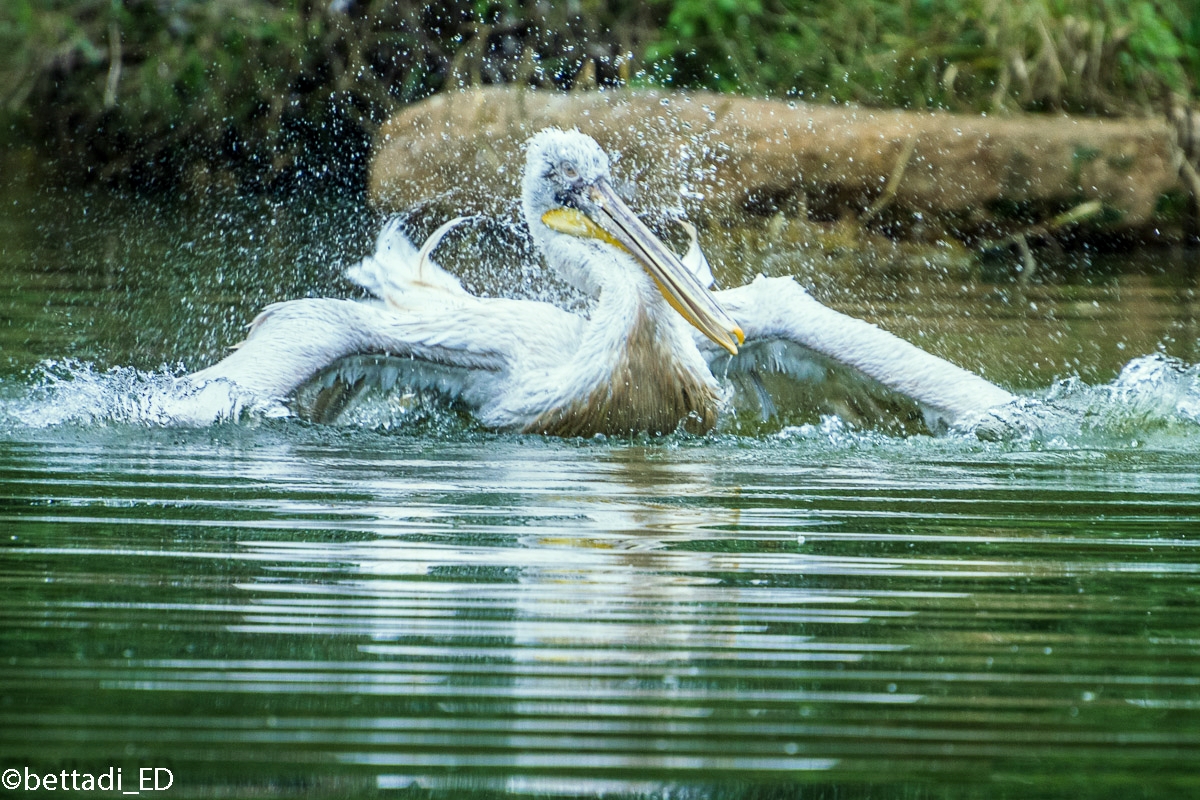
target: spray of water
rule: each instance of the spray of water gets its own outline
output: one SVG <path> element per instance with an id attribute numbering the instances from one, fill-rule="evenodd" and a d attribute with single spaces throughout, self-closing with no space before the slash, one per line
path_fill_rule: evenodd
<path id="1" fill-rule="evenodd" d="M 276 418 L 290 415 L 287 407 L 246 393 L 226 381 L 213 381 L 201 386 L 178 380 L 170 371 L 147 372 L 127 367 L 98 370 L 90 364 L 71 360 L 42 362 L 31 385 L 14 393 L 11 388 L 0 409 L 0 425 L 3 429 L 117 425 L 197 427 L 226 422 Z"/>
<path id="2" fill-rule="evenodd" d="M 1200 365 L 1190 365 L 1159 353 L 1131 359 L 1112 382 L 1092 387 L 1074 377 L 1057 381 L 1045 391 L 993 410 L 971 426 L 971 432 L 982 439 L 1026 442 L 1032 445 L 1051 448 L 1123 445 L 1134 448 L 1159 446 L 1200 440 Z"/>

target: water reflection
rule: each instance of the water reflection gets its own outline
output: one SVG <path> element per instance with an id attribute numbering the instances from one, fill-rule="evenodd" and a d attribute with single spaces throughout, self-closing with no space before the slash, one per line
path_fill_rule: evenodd
<path id="1" fill-rule="evenodd" d="M 648 459 L 643 448 L 607 453 L 589 475 L 557 475 L 542 462 L 507 461 L 470 476 L 514 497 L 500 507 L 513 533 L 495 538 L 496 516 L 485 524 L 446 520 L 455 535 L 437 535 L 419 508 L 420 541 L 405 524 L 406 508 L 382 506 L 376 540 L 347 546 L 286 548 L 289 561 L 337 563 L 350 577 L 314 586 L 310 581 L 273 578 L 244 589 L 268 595 L 236 631 L 255 633 L 311 632 L 365 637 L 358 651 L 381 659 L 374 670 L 321 674 L 319 691 L 370 695 L 431 709 L 434 717 L 397 718 L 367 744 L 385 748 L 342 753 L 343 762 L 408 771 L 380 775 L 380 786 L 442 785 L 423 770 L 492 767 L 518 773 L 502 780 L 503 787 L 548 790 L 557 780 L 536 773 L 567 769 L 602 774 L 642 770 L 778 773 L 831 769 L 838 759 L 807 756 L 798 743 L 748 737 L 758 726 L 714 724 L 715 719 L 757 714 L 799 703 L 909 705 L 921 696 L 895 692 L 810 689 L 796 666 L 860 661 L 868 653 L 899 649 L 886 643 L 821 641 L 803 631 L 808 623 L 837 626 L 867 624 L 876 614 L 846 611 L 856 599 L 797 589 L 768 590 L 724 581 L 720 574 L 744 570 L 739 556 L 692 548 L 737 525 L 737 513 L 718 506 L 700 510 L 682 506 L 679 499 L 712 493 L 712 465 Z M 619 778 L 590 778 L 572 785 L 627 792 L 632 786 Z M 566 485 L 570 491 L 523 495 L 521 488 Z M 733 689 L 728 681 L 754 674 L 756 685 Z M 261 554 L 277 549 L 275 543 L 241 542 Z M 743 743 L 734 755 L 721 734 L 738 736 Z M 877 616 L 902 616 L 908 612 L 880 611 Z M 785 733 L 777 724 L 762 732 Z"/>
<path id="2" fill-rule="evenodd" d="M 2 634 L 14 659 L 0 670 L 6 750 L 44 759 L 168 758 L 201 796 L 288 776 L 319 775 L 316 795 L 420 787 L 451 796 L 466 791 L 650 794 L 687 789 L 701 796 L 745 796 L 749 786 L 841 786 L 951 787 L 986 770 L 992 781 L 1112 782 L 1150 774 L 1161 791 L 1183 786 L 1200 745 L 1193 615 L 1185 598 L 1200 566 L 1192 530 L 1200 520 L 1195 460 L 1172 454 L 1037 453 L 960 442 L 863 439 L 854 447 L 808 440 L 745 444 L 583 445 L 491 437 L 484 442 L 441 442 L 283 426 L 255 431 L 78 433 L 74 442 L 6 443 L 2 454 L 7 542 L 0 577 L 13 589 Z"/>

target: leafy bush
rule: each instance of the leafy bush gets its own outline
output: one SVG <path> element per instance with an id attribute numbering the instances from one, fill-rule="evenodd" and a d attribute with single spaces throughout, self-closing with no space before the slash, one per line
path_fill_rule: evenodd
<path id="1" fill-rule="evenodd" d="M 681 0 L 671 4 L 666 24 L 646 51 L 655 81 L 729 91 L 800 95 L 812 99 L 902 107 L 945 107 L 992 111 L 1014 109 L 1117 113 L 1158 101 L 1166 90 L 1187 94 L 1200 82 L 1200 16 L 1185 12 L 1185 0 L 1036 0 L 1030 3 L 995 0 L 856 0 L 835 4 L 804 0 Z"/>

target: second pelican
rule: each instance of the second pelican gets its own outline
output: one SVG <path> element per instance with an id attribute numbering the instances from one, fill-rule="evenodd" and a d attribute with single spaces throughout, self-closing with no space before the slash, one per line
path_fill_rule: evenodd
<path id="1" fill-rule="evenodd" d="M 681 260 L 647 229 L 612 189 L 608 156 L 591 138 L 574 131 L 545 130 L 529 141 L 523 183 L 523 212 L 535 243 L 547 262 L 596 300 L 586 317 L 540 301 L 474 297 L 428 256 L 453 221 L 442 227 L 419 253 L 391 223 L 380 236 L 375 253 L 348 271 L 348 276 L 378 298 L 377 302 L 320 298 L 292 300 L 267 307 L 255 320 L 245 341 L 224 360 L 191 376 L 194 381 L 225 379 L 264 399 L 287 402 L 312 381 L 353 382 L 372 370 L 386 384 L 437 392 L 468 407 L 487 428 L 569 436 L 712 430 L 727 398 L 718 377 L 743 377 L 760 392 L 764 413 L 773 406 L 758 376 L 778 372 L 811 381 L 831 370 L 847 371 L 867 386 L 881 388 L 915 402 L 933 432 L 963 422 L 1014 398 L 1009 392 L 864 321 L 838 313 L 813 300 L 792 278 L 763 278 L 733 290 L 710 292 L 706 265 L 695 244 Z"/>

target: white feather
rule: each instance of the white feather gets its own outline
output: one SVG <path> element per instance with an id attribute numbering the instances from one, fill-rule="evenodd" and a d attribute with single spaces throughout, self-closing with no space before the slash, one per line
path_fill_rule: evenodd
<path id="1" fill-rule="evenodd" d="M 689 246 L 686 252 L 681 258 L 682 263 L 692 272 L 703 286 L 710 289 L 714 286 L 715 280 L 709 264 L 699 245 L 697 231 L 694 225 L 689 221 L 681 219 L 677 221 L 689 236 Z"/>
<path id="2" fill-rule="evenodd" d="M 415 301 L 412 295 L 433 291 L 446 295 L 446 299 L 470 297 L 458 280 L 435 263 L 430 256 L 445 235 L 468 218 L 458 217 L 443 224 L 428 238 L 419 251 L 411 243 L 403 233 L 401 218 L 395 217 L 387 223 L 377 239 L 375 252 L 346 270 L 345 275 L 350 280 L 393 307 L 402 308 L 413 305 Z"/>

